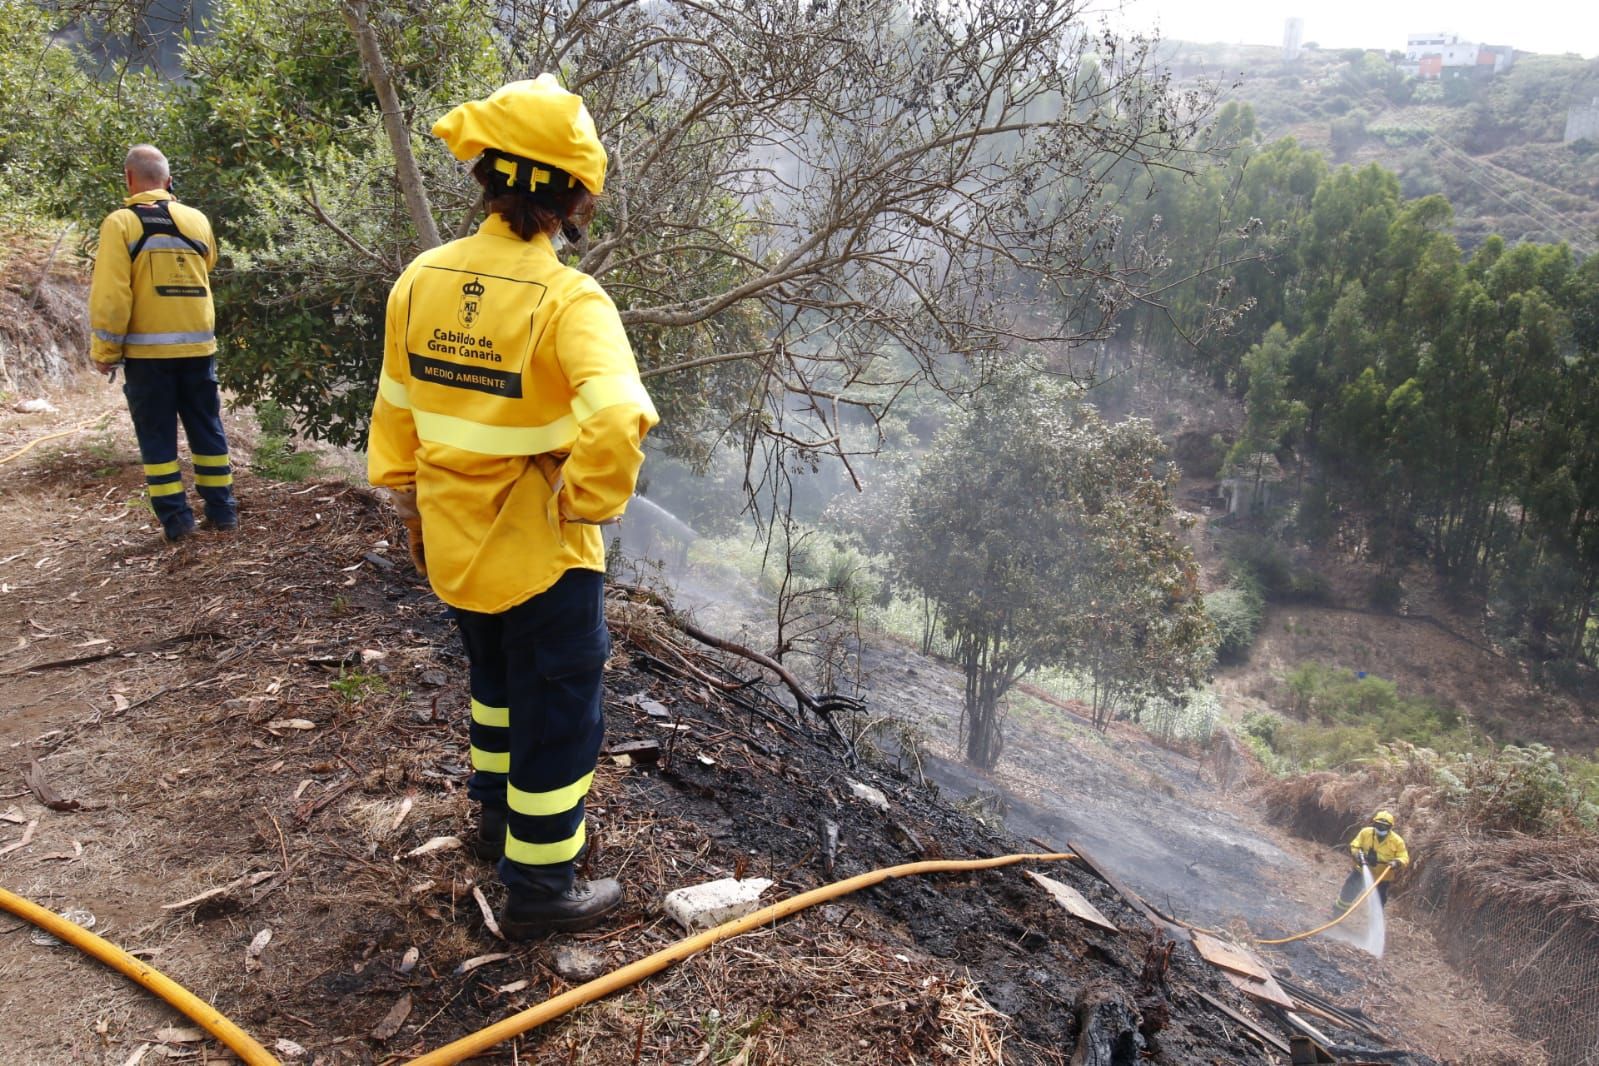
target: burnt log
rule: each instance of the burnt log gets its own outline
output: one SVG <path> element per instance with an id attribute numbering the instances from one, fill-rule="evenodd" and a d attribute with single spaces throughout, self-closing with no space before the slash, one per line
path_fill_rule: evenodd
<path id="1" fill-rule="evenodd" d="M 1143 1019 L 1122 988 L 1107 981 L 1096 981 L 1084 986 L 1077 999 L 1078 1040 L 1069 1066 L 1137 1066 L 1146 1041 L 1140 1031 Z"/>

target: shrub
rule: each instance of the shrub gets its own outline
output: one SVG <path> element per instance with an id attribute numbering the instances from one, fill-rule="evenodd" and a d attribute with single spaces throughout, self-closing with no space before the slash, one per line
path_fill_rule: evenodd
<path id="1" fill-rule="evenodd" d="M 1302 568 L 1291 571 L 1287 598 L 1295 602 L 1312 603 L 1326 603 L 1331 597 L 1331 589 L 1327 578 L 1318 572 Z"/>
<path id="2" fill-rule="evenodd" d="M 1374 757 L 1381 741 L 1378 730 L 1370 724 L 1343 724 L 1333 726 L 1288 722 L 1277 732 L 1275 750 L 1303 771 L 1345 768 Z"/>
<path id="3" fill-rule="evenodd" d="M 1337 529 L 1337 515 L 1324 485 L 1316 482 L 1305 487 L 1295 517 L 1296 532 L 1309 544 L 1318 545 L 1329 541 Z"/>
<path id="4" fill-rule="evenodd" d="M 272 401 L 264 401 L 255 407 L 261 435 L 252 453 L 251 468 L 261 476 L 272 480 L 298 482 L 315 475 L 319 467 L 319 457 L 313 452 L 298 451 L 293 439 L 291 418 L 287 411 Z"/>
<path id="5" fill-rule="evenodd" d="M 1173 446 L 1173 455 L 1183 473 L 1189 477 L 1211 479 L 1218 476 L 1230 446 L 1220 435 L 1190 430 L 1179 435 Z"/>
<path id="6" fill-rule="evenodd" d="M 1232 664 L 1244 661 L 1256 637 L 1263 618 L 1264 604 L 1258 588 L 1252 580 L 1244 578 L 1205 597 L 1205 608 L 1215 627 L 1217 635 L 1216 658 L 1218 663 Z"/>
<path id="7" fill-rule="evenodd" d="M 1403 601 L 1404 593 L 1401 582 L 1396 576 L 1379 574 L 1372 578 L 1368 594 L 1371 606 L 1377 609 L 1390 612 L 1398 610 Z"/>
<path id="8" fill-rule="evenodd" d="M 1244 734 L 1263 742 L 1269 746 L 1274 746 L 1278 730 L 1285 724 L 1284 718 L 1269 712 L 1254 711 L 1245 715 L 1240 724 Z"/>
<path id="9" fill-rule="evenodd" d="M 1392 682 L 1372 675 L 1360 676 L 1350 671 L 1318 663 L 1303 663 L 1283 679 L 1289 692 L 1291 713 L 1315 721 L 1307 728 L 1368 727 L 1375 733 L 1375 742 L 1403 741 L 1413 745 L 1457 751 L 1475 750 L 1481 743 L 1455 707 L 1425 699 L 1402 696 Z"/>
<path id="10" fill-rule="evenodd" d="M 1243 533 L 1230 539 L 1225 550 L 1234 571 L 1242 571 L 1254 579 L 1266 600 L 1280 600 L 1291 587 L 1293 567 L 1288 550 L 1281 542 L 1259 534 Z"/>
<path id="11" fill-rule="evenodd" d="M 1585 800 L 1579 787 L 1574 787 L 1548 747 L 1536 743 L 1523 747 L 1509 745 L 1490 756 L 1466 755 L 1450 772 L 1461 783 L 1460 801 L 1476 823 L 1486 828 L 1533 832 L 1555 828 L 1570 818 L 1591 826 L 1595 823 L 1596 807 Z"/>
<path id="12" fill-rule="evenodd" d="M 1599 758 L 1586 758 L 1578 756 L 1571 756 L 1566 760 L 1565 769 L 1567 780 L 1584 802 L 1590 805 L 1599 806 Z"/>

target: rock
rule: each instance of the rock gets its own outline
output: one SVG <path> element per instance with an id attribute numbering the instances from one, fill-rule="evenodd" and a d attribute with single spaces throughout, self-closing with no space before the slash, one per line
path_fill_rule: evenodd
<path id="1" fill-rule="evenodd" d="M 25 414 L 52 414 L 57 413 L 58 409 L 46 399 L 40 398 L 17 401 L 11 408 L 15 412 Z"/>
<path id="2" fill-rule="evenodd" d="M 667 894 L 663 902 L 666 913 L 691 933 L 712 928 L 751 913 L 760 908 L 759 896 L 774 883 L 766 878 L 725 879 L 677 889 Z"/>
<path id="3" fill-rule="evenodd" d="M 555 949 L 552 962 L 554 967 L 566 980 L 576 983 L 585 983 L 601 976 L 608 970 L 606 960 L 599 954 L 574 945 L 563 945 Z"/>
<path id="4" fill-rule="evenodd" d="M 882 791 L 877 788 L 849 779 L 848 784 L 853 795 L 884 811 L 888 810 L 889 804 L 887 797 Z"/>

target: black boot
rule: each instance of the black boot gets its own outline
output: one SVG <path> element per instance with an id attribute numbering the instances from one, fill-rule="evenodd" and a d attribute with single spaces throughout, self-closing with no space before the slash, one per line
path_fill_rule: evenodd
<path id="1" fill-rule="evenodd" d="M 470 850 L 479 859 L 486 862 L 497 862 L 503 854 L 507 831 L 507 811 L 480 804 L 476 829 L 469 843 Z"/>
<path id="2" fill-rule="evenodd" d="M 513 895 L 499 915 L 499 924 L 506 937 L 512 940 L 523 940 L 553 932 L 573 932 L 593 928 L 622 903 L 622 890 L 618 881 L 610 877 L 591 881 L 577 880 L 572 887 L 557 895 L 540 897 Z"/>

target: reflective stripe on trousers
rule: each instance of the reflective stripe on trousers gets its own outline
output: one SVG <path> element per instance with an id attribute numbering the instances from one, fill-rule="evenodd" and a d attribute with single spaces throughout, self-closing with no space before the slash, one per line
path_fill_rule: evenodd
<path id="1" fill-rule="evenodd" d="M 212 355 L 166 359 L 132 359 L 124 361 L 124 390 L 139 446 L 152 508 L 169 536 L 192 529 L 196 521 L 185 494 L 178 458 L 178 426 L 181 421 L 193 456 L 196 489 L 204 500 L 207 516 L 215 522 L 229 523 L 237 520 L 227 442 L 221 419 L 219 394 Z"/>
<path id="2" fill-rule="evenodd" d="M 513 893 L 540 894 L 564 892 L 574 881 L 574 862 L 585 842 L 584 801 L 591 784 L 603 733 L 601 702 L 603 665 L 611 647 L 603 613 L 603 575 L 597 571 L 569 570 L 548 590 L 498 615 L 454 609 L 470 662 L 472 709 L 469 733 L 473 771 L 468 786 L 472 800 L 508 812 L 507 840 L 499 874 Z"/>

